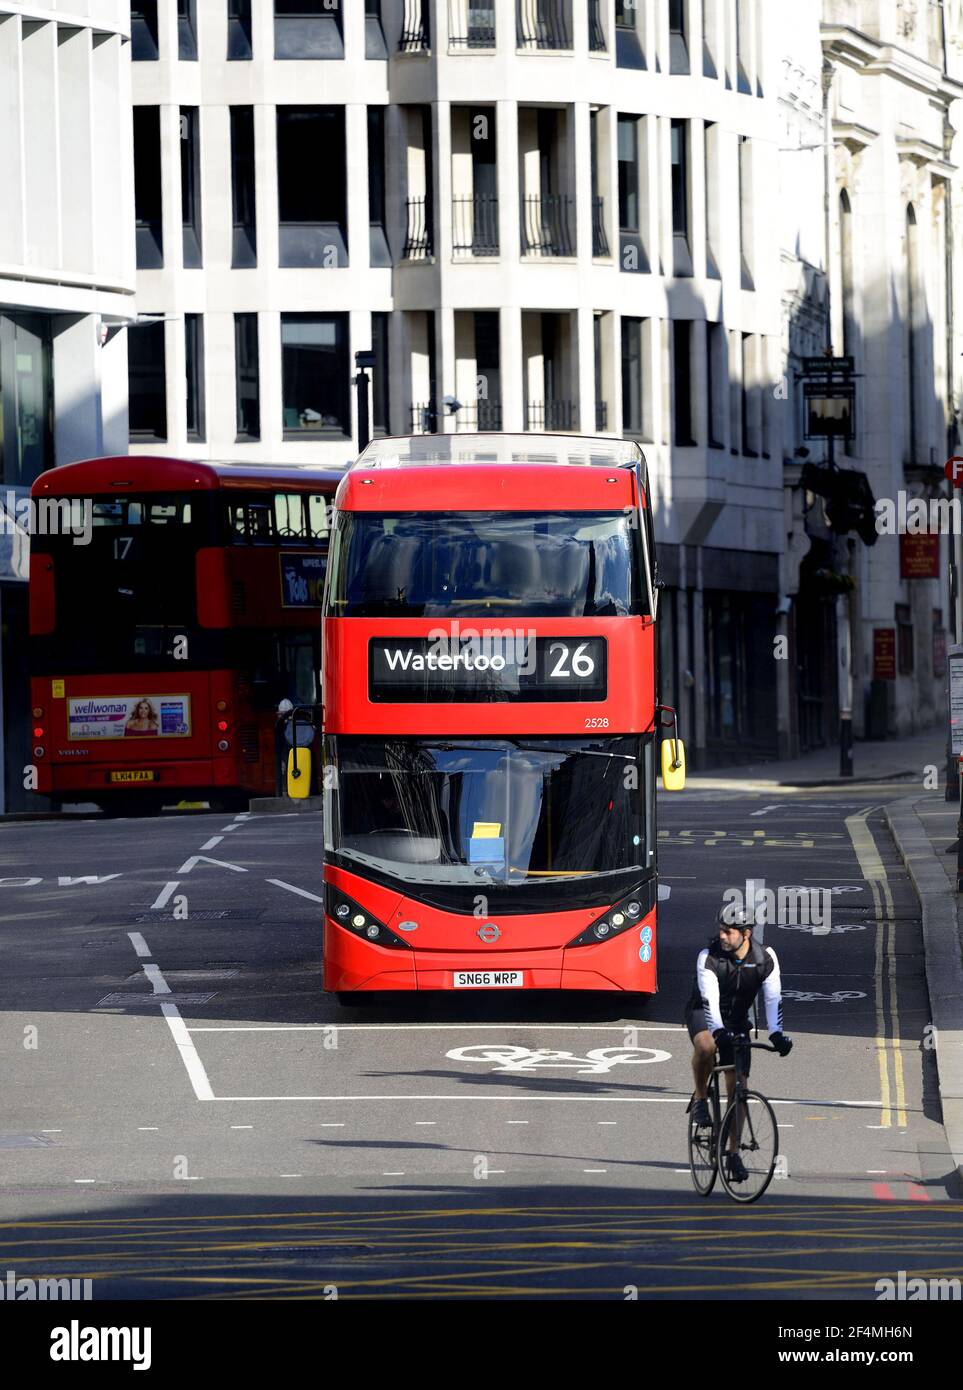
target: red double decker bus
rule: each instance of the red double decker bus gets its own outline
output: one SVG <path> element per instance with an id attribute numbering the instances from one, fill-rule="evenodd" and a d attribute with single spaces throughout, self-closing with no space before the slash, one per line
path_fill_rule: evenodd
<path id="1" fill-rule="evenodd" d="M 375 441 L 345 476 L 337 495 L 324 619 L 325 908 L 324 985 L 346 1003 L 360 1002 L 368 991 L 518 988 L 654 991 L 656 987 L 656 737 L 665 715 L 656 705 L 654 544 L 644 457 L 636 444 L 567 436 L 435 435 Z M 663 745 L 663 775 L 673 790 L 685 775 L 678 739 Z"/>
<path id="2" fill-rule="evenodd" d="M 275 738 L 278 703 L 311 704 L 317 700 L 323 587 L 333 496 L 342 473 L 309 467 L 246 466 L 143 456 L 104 458 L 68 465 L 43 474 L 31 488 L 35 514 L 30 573 L 32 748 L 37 790 L 57 803 L 94 801 L 107 811 L 153 811 L 172 801 L 205 799 L 220 806 L 242 804 L 250 794 L 275 794 L 278 762 Z"/>

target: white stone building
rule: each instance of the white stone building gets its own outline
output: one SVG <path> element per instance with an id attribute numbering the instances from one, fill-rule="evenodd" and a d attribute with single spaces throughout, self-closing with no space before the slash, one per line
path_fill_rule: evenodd
<path id="1" fill-rule="evenodd" d="M 145 0 L 133 8 L 139 310 L 157 323 L 131 332 L 131 441 L 137 451 L 344 463 L 356 448 L 353 354 L 374 348 L 373 425 L 379 431 L 554 428 L 629 435 L 645 445 L 654 482 L 664 578 L 663 699 L 681 705 L 691 746 L 701 757 L 777 751 L 775 673 L 771 657 L 783 543 L 783 476 L 772 383 L 781 373 L 779 233 L 765 193 L 777 185 L 777 85 L 770 0 L 354 0 L 340 3 L 278 0 Z"/>
<path id="2" fill-rule="evenodd" d="M 0 504 L 3 508 L 0 541 L 0 622 L 2 626 L 0 748 L 7 783 L 0 786 L 0 811 L 22 805 L 22 768 L 28 760 L 28 693 L 25 680 L 27 538 L 15 529 L 16 503 L 43 469 L 90 455 L 128 450 L 126 335 L 115 330 L 131 318 L 135 280 L 130 122 L 129 15 L 125 0 L 63 0 L 58 4 L 0 2 Z"/>

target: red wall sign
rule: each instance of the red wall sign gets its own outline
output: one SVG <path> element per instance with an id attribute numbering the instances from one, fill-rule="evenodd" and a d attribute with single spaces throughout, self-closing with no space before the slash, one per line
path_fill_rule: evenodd
<path id="1" fill-rule="evenodd" d="M 899 536 L 900 546 L 900 578 L 905 579 L 915 579 L 940 578 L 940 555 L 939 548 L 940 536 L 936 534 L 908 534 L 904 533 Z"/>
<path id="2" fill-rule="evenodd" d="M 873 679 L 878 680 L 896 680 L 896 628 L 877 629 L 873 633 Z"/>

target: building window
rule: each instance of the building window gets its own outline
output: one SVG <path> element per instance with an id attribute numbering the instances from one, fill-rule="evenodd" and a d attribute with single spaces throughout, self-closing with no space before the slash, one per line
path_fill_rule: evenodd
<path id="1" fill-rule="evenodd" d="M 706 333 L 707 397 L 708 409 L 708 443 L 711 448 L 724 448 L 724 440 L 727 405 L 726 397 L 727 361 L 727 351 L 726 332 L 723 324 L 706 322 Z"/>
<path id="2" fill-rule="evenodd" d="M 202 266 L 201 232 L 199 109 L 195 107 L 180 107 L 181 191 L 182 197 L 183 247 L 183 263 L 185 268 L 198 268 Z"/>
<path id="3" fill-rule="evenodd" d="M 53 394 L 51 388 L 51 319 L 42 315 L 22 315 L 0 316 L 0 480 L 10 486 L 29 486 L 41 473 L 53 465 Z"/>
<path id="4" fill-rule="evenodd" d="M 649 320 L 622 316 L 621 324 L 622 420 L 623 434 L 647 440 L 652 438 L 649 389 L 650 383 L 650 337 L 651 325 Z"/>
<path id="5" fill-rule="evenodd" d="M 390 314 L 386 312 L 373 312 L 372 317 L 372 347 L 375 357 L 375 364 L 372 370 L 372 410 L 371 415 L 373 436 L 390 435 L 389 353 Z"/>
<path id="6" fill-rule="evenodd" d="M 275 59 L 318 60 L 342 59 L 344 55 L 341 4 L 341 0 L 274 0 Z"/>
<path id="7" fill-rule="evenodd" d="M 234 315 L 235 351 L 236 421 L 238 440 L 258 440 L 260 436 L 259 351 L 258 318 L 257 313 L 239 313 Z"/>
<path id="8" fill-rule="evenodd" d="M 719 261 L 719 250 L 722 244 L 721 191 L 720 180 L 720 145 L 718 124 L 706 122 L 704 133 L 704 157 L 706 224 L 706 273 L 708 278 L 720 280 Z"/>
<path id="9" fill-rule="evenodd" d="M 752 356 L 751 335 L 743 332 L 741 339 L 741 427 L 742 452 L 744 456 L 757 457 L 758 453 L 750 418 L 750 405 L 752 386 Z"/>
<path id="10" fill-rule="evenodd" d="M 293 313 L 281 315 L 283 395 L 283 423 L 285 436 L 294 438 L 324 435 L 349 438 L 351 431 L 349 392 L 348 319 L 347 313 L 327 314 Z"/>
<path id="11" fill-rule="evenodd" d="M 136 262 L 139 269 L 161 268 L 163 264 L 160 128 L 159 108 L 152 106 L 135 106 L 133 112 L 134 173 L 136 234 Z"/>
<path id="12" fill-rule="evenodd" d="M 672 196 L 672 211 L 674 254 L 673 273 L 678 276 L 691 276 L 693 272 L 689 237 L 690 225 L 689 168 L 689 123 L 685 120 L 672 120 L 671 125 Z"/>
<path id="13" fill-rule="evenodd" d="M 187 312 L 185 319 L 186 414 L 186 432 L 188 440 L 203 441 L 205 437 L 204 345 L 203 315 Z"/>
<path id="14" fill-rule="evenodd" d="M 692 323 L 684 320 L 675 320 L 672 325 L 673 335 L 673 393 L 674 441 L 677 446 L 693 446 L 696 442 L 693 431 L 692 404 Z"/>
<path id="15" fill-rule="evenodd" d="M 403 52 L 423 53 L 430 50 L 430 21 L 428 0 L 403 0 L 402 26 L 398 49 Z"/>
<path id="16" fill-rule="evenodd" d="M 475 362 L 476 372 L 476 422 L 474 427 L 480 431 L 499 431 L 502 427 L 501 373 L 500 362 L 500 330 L 499 313 L 495 311 L 477 311 L 474 315 Z"/>
<path id="17" fill-rule="evenodd" d="M 647 68 L 640 37 L 640 11 L 644 0 L 615 0 L 615 16 L 616 62 L 619 67 L 641 70 Z"/>
<path id="18" fill-rule="evenodd" d="M 228 0 L 228 37 L 227 56 L 229 60 L 249 60 L 253 58 L 251 0 Z"/>
<path id="19" fill-rule="evenodd" d="M 254 108 L 250 106 L 232 106 L 230 110 L 231 138 L 233 235 L 232 267 L 252 267 L 257 265 L 256 234 L 256 186 L 255 163 Z"/>
<path id="20" fill-rule="evenodd" d="M 283 107 L 277 107 L 278 196 L 280 227 L 280 266 L 285 267 L 343 268 L 348 265 L 346 205 L 347 201 L 344 107 Z"/>
<path id="21" fill-rule="evenodd" d="M 197 41 L 197 25 L 196 6 L 197 0 L 177 0 L 178 50 L 178 57 L 182 60 L 197 60 L 198 56 Z"/>
<path id="22" fill-rule="evenodd" d="M 365 0 L 365 59 L 384 60 L 388 58 L 388 51 L 384 33 L 381 12 L 381 0 Z"/>
<path id="23" fill-rule="evenodd" d="M 670 49 L 670 73 L 675 74 L 689 74 L 690 68 L 686 29 L 686 0 L 669 0 L 668 9 Z"/>
<path id="24" fill-rule="evenodd" d="M 620 114 L 617 121 L 617 142 L 620 240 L 620 267 L 623 271 L 648 273 L 650 268 L 641 229 L 642 209 L 640 170 L 640 117 Z"/>
<path id="25" fill-rule="evenodd" d="M 735 0 L 736 20 L 735 27 L 736 51 L 737 88 L 740 93 L 751 94 L 751 86 L 746 67 L 746 63 L 749 50 L 749 33 L 748 29 L 750 0 Z"/>
<path id="26" fill-rule="evenodd" d="M 369 254 L 371 267 L 386 267 L 391 265 L 391 254 L 387 236 L 386 197 L 385 105 L 367 107 L 369 218 Z"/>
<path id="27" fill-rule="evenodd" d="M 706 78 L 718 78 L 720 65 L 719 56 L 720 5 L 723 0 L 703 0 L 703 74 Z"/>
<path id="28" fill-rule="evenodd" d="M 131 25 L 131 57 L 133 61 L 153 61 L 159 59 L 157 0 L 136 0 L 131 5 L 130 19 Z"/>
<path id="29" fill-rule="evenodd" d="M 127 330 L 128 344 L 129 405 L 129 433 L 132 441 L 163 441 L 167 439 L 167 417 L 165 351 L 165 322 L 159 322 L 131 325 Z"/>
<path id="30" fill-rule="evenodd" d="M 897 626 L 897 675 L 912 675 L 914 671 L 914 658 L 913 627 L 911 606 L 896 604 L 895 609 L 895 618 Z"/>

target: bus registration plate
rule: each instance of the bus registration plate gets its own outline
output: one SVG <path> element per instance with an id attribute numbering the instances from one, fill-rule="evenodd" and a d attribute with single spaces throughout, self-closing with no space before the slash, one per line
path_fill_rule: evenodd
<path id="1" fill-rule="evenodd" d="M 156 777 L 155 771 L 135 770 L 124 770 L 122 771 L 112 771 L 110 775 L 110 783 L 136 783 L 153 782 Z"/>
<path id="2" fill-rule="evenodd" d="M 453 971 L 453 987 L 458 988 L 482 987 L 487 988 L 510 987 L 524 987 L 524 971 L 488 970 Z"/>

